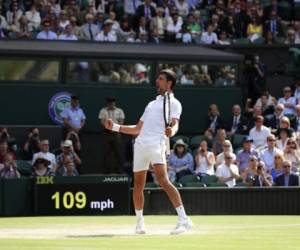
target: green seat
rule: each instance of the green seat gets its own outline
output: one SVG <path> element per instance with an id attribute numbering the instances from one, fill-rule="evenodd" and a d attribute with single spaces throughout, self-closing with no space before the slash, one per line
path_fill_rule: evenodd
<path id="1" fill-rule="evenodd" d="M 236 187 L 247 187 L 247 185 L 245 183 L 241 182 L 237 182 L 235 186 Z"/>
<path id="2" fill-rule="evenodd" d="M 217 183 L 210 183 L 206 184 L 208 188 L 209 187 L 227 187 L 227 185 L 226 184 L 215 182 Z"/>
<path id="3" fill-rule="evenodd" d="M 195 136 L 191 138 L 190 143 L 190 148 L 193 149 L 198 148 L 200 143 L 204 140 L 206 140 L 206 136 L 202 135 L 198 135 L 200 136 Z"/>
<path id="4" fill-rule="evenodd" d="M 216 176 L 214 175 L 205 175 L 207 176 L 202 176 L 200 182 L 206 184 L 208 187 L 208 184 L 217 183 L 218 180 Z"/>
<path id="5" fill-rule="evenodd" d="M 234 149 L 239 148 L 241 148 L 243 145 L 243 141 L 245 137 L 245 135 L 236 134 L 232 136 L 232 145 Z"/>
<path id="6" fill-rule="evenodd" d="M 295 115 L 293 114 L 287 114 L 284 116 L 288 117 L 290 121 L 294 120 L 295 119 Z"/>
<path id="7" fill-rule="evenodd" d="M 260 37 L 256 39 L 252 42 L 252 44 L 261 45 L 265 43 L 265 39 L 262 37 Z"/>
<path id="8" fill-rule="evenodd" d="M 176 142 L 177 140 L 182 139 L 188 146 L 190 141 L 189 137 L 181 135 L 176 135 L 178 136 L 171 137 L 171 145 L 173 146 Z"/>
<path id="9" fill-rule="evenodd" d="M 236 39 L 234 42 L 234 44 L 241 45 L 247 45 L 251 44 L 250 40 L 247 38 L 238 38 L 240 39 Z"/>
<path id="10" fill-rule="evenodd" d="M 20 173 L 22 175 L 26 176 L 30 176 L 32 171 L 32 167 L 27 161 L 23 160 L 16 160 L 17 168 L 17 169 Z"/>
<path id="11" fill-rule="evenodd" d="M 175 187 L 180 188 L 184 187 L 183 186 L 181 183 L 177 182 L 174 182 L 172 183 Z"/>
<path id="12" fill-rule="evenodd" d="M 206 187 L 206 184 L 198 182 L 187 182 L 182 185 L 185 187 Z"/>
<path id="13" fill-rule="evenodd" d="M 145 188 L 159 188 L 159 187 L 156 183 L 152 182 L 148 182 L 145 184 Z"/>
<path id="14" fill-rule="evenodd" d="M 178 182 L 184 185 L 185 183 L 198 182 L 200 181 L 200 177 L 199 176 L 191 175 L 188 175 L 181 177 Z"/>
<path id="15" fill-rule="evenodd" d="M 277 37 L 274 39 L 276 44 L 284 44 L 285 38 L 283 37 Z"/>

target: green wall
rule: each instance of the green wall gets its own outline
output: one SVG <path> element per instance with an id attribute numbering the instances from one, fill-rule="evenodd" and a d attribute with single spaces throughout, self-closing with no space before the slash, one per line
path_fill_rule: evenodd
<path id="1" fill-rule="evenodd" d="M 0 85 L 0 103 L 1 107 L 0 116 L 0 124 L 11 124 L 18 125 L 25 124 L 48 125 L 53 124 L 48 114 L 48 103 L 51 97 L 58 92 L 65 91 L 76 93 L 80 95 L 81 101 L 81 105 L 87 116 L 87 122 L 86 131 L 93 132 L 100 130 L 98 115 L 100 108 L 104 106 L 106 96 L 115 96 L 117 99 L 117 105 L 125 110 L 126 119 L 126 123 L 136 123 L 144 110 L 146 104 L 156 96 L 156 92 L 155 88 L 147 86 L 87 86 L 41 85 L 32 85 L 13 84 L 9 85 Z M 212 88 L 178 87 L 175 91 L 175 96 L 182 102 L 183 108 L 183 113 L 181 121 L 181 133 L 198 133 L 203 130 L 207 113 L 209 103 L 217 103 L 222 113 L 229 115 L 233 104 L 242 102 L 242 97 L 241 90 L 237 88 Z"/>

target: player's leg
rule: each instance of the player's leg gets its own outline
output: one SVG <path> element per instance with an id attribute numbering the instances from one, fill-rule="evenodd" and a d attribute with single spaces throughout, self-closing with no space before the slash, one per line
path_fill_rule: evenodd
<path id="1" fill-rule="evenodd" d="M 136 216 L 137 217 L 137 221 L 135 233 L 138 234 L 145 234 L 146 232 L 144 222 L 143 212 L 144 202 L 144 192 L 143 192 L 146 180 L 147 174 L 147 170 L 143 170 L 145 171 L 134 172 L 134 181 L 133 198 Z"/>
<path id="2" fill-rule="evenodd" d="M 178 215 L 178 221 L 177 225 L 173 231 L 172 230 L 171 234 L 179 234 L 184 232 L 188 230 L 192 227 L 192 223 L 190 219 L 187 216 L 185 212 L 184 206 L 183 206 L 180 194 L 174 185 L 169 181 L 167 173 L 167 169 L 165 164 L 154 164 L 153 168 L 154 168 L 155 175 L 158 182 L 167 194 L 176 211 Z"/>

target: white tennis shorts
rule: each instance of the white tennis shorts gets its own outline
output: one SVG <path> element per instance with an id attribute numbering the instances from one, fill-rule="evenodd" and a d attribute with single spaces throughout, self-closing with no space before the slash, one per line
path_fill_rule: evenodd
<path id="1" fill-rule="evenodd" d="M 148 170 L 150 165 L 158 164 L 162 164 L 166 165 L 166 148 L 165 141 L 161 141 L 161 143 L 157 145 L 147 145 L 140 143 L 136 142 L 134 145 L 134 155 L 133 172 L 138 172 Z"/>

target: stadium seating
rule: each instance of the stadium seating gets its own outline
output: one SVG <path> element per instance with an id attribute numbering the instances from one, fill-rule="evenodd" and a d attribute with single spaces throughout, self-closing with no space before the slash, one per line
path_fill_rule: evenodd
<path id="1" fill-rule="evenodd" d="M 233 134 L 231 141 L 232 141 L 232 145 L 234 149 L 239 148 L 241 148 L 243 144 L 243 141 L 245 137 L 245 135 L 235 134 L 234 136 Z"/>
<path id="2" fill-rule="evenodd" d="M 206 136 L 202 135 L 198 135 L 200 136 L 195 136 L 191 138 L 190 143 L 190 148 L 193 149 L 198 148 L 201 141 L 206 140 Z"/>
<path id="3" fill-rule="evenodd" d="M 173 146 L 176 142 L 177 140 L 182 139 L 188 146 L 190 142 L 190 138 L 187 136 L 182 135 L 178 135 L 171 138 L 171 146 Z"/>
<path id="4" fill-rule="evenodd" d="M 214 175 L 205 175 L 207 176 L 202 176 L 200 182 L 207 185 L 208 186 L 212 184 L 217 183 L 218 180 L 216 176 Z"/>
<path id="5" fill-rule="evenodd" d="M 32 167 L 31 166 L 27 161 L 23 160 L 17 160 L 16 162 L 17 166 L 17 170 L 19 171 L 21 175 L 26 176 L 30 176 L 32 171 Z"/>
<path id="6" fill-rule="evenodd" d="M 183 184 L 184 185 L 185 183 L 198 182 L 200 181 L 200 177 L 199 176 L 191 175 L 188 175 L 184 176 L 179 179 L 179 183 Z"/>

